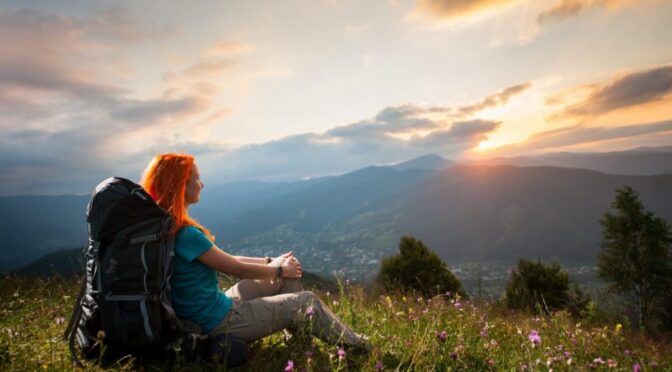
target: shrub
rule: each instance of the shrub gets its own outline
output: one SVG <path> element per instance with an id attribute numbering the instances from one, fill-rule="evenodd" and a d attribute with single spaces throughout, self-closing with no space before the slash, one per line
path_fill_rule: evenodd
<path id="1" fill-rule="evenodd" d="M 421 241 L 409 236 L 403 236 L 399 244 L 399 254 L 383 259 L 377 281 L 386 291 L 403 290 L 415 290 L 420 292 L 426 297 L 449 291 L 466 296 L 462 284 L 459 279 L 452 274 L 445 263 Z"/>
<path id="2" fill-rule="evenodd" d="M 567 309 L 570 299 L 569 288 L 570 290 L 569 281 L 567 273 L 563 272 L 557 263 L 547 266 L 542 263 L 521 259 L 511 273 L 506 288 L 505 295 L 507 306 L 511 308 L 529 310 L 540 313 L 540 309 L 547 313 L 553 310 Z"/>

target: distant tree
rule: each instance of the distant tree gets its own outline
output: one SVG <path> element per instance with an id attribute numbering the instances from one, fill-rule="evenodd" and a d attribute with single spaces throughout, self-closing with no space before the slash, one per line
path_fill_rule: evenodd
<path id="1" fill-rule="evenodd" d="M 465 294 L 462 284 L 459 279 L 452 274 L 445 263 L 421 241 L 409 236 L 403 236 L 399 244 L 399 254 L 383 259 L 377 280 L 386 290 L 391 291 L 399 289 L 420 291 L 426 298 L 440 293 L 449 292 Z"/>
<path id="2" fill-rule="evenodd" d="M 540 310 L 547 312 L 554 310 L 563 309 L 567 308 L 570 303 L 570 285 L 568 274 L 562 270 L 557 263 L 547 266 L 539 261 L 535 262 L 523 259 L 521 259 L 511 273 L 506 286 L 505 295 L 507 306 L 511 308 L 529 310 L 536 312 Z"/>
<path id="3" fill-rule="evenodd" d="M 669 301 L 666 297 L 671 288 L 672 264 L 670 249 L 672 245 L 672 230 L 666 221 L 645 209 L 636 191 L 628 186 L 617 190 L 612 206 L 617 213 L 606 212 L 601 220 L 602 230 L 602 247 L 597 258 L 599 276 L 609 283 L 611 290 L 628 298 L 633 307 L 634 313 L 633 326 L 638 327 L 645 325 L 655 313 L 659 313 L 663 302 Z"/>

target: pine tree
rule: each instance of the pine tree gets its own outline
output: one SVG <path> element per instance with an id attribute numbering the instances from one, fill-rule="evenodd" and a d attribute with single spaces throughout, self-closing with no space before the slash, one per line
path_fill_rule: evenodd
<path id="1" fill-rule="evenodd" d="M 628 186 L 617 191 L 612 207 L 616 209 L 616 213 L 606 212 L 601 220 L 602 230 L 602 247 L 597 258 L 599 276 L 609 283 L 611 290 L 628 298 L 632 304 L 635 315 L 633 326 L 638 327 L 645 325 L 650 318 L 661 305 L 671 287 L 672 265 L 670 250 L 672 243 L 672 231 L 668 223 L 645 209 L 636 191 Z"/>

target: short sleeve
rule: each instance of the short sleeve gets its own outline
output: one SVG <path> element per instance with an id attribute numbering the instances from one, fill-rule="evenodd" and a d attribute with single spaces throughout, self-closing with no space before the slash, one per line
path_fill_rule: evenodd
<path id="1" fill-rule="evenodd" d="M 210 249 L 214 245 L 206 235 L 198 228 L 191 226 L 186 226 L 179 231 L 176 237 L 176 254 L 188 262 L 192 261 Z"/>

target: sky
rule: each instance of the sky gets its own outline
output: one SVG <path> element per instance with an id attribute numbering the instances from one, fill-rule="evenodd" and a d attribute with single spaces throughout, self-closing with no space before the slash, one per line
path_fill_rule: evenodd
<path id="1" fill-rule="evenodd" d="M 89 193 L 97 183 L 112 175 L 137 180 L 154 154 L 173 152 L 194 154 L 206 187 L 244 180 L 283 181 L 345 173 L 372 164 L 392 164 L 426 154 L 437 154 L 453 160 L 526 155 L 560 151 L 599 152 L 672 144 L 672 0 L 377 0 L 251 1 L 0 1 L 0 195 Z"/>

